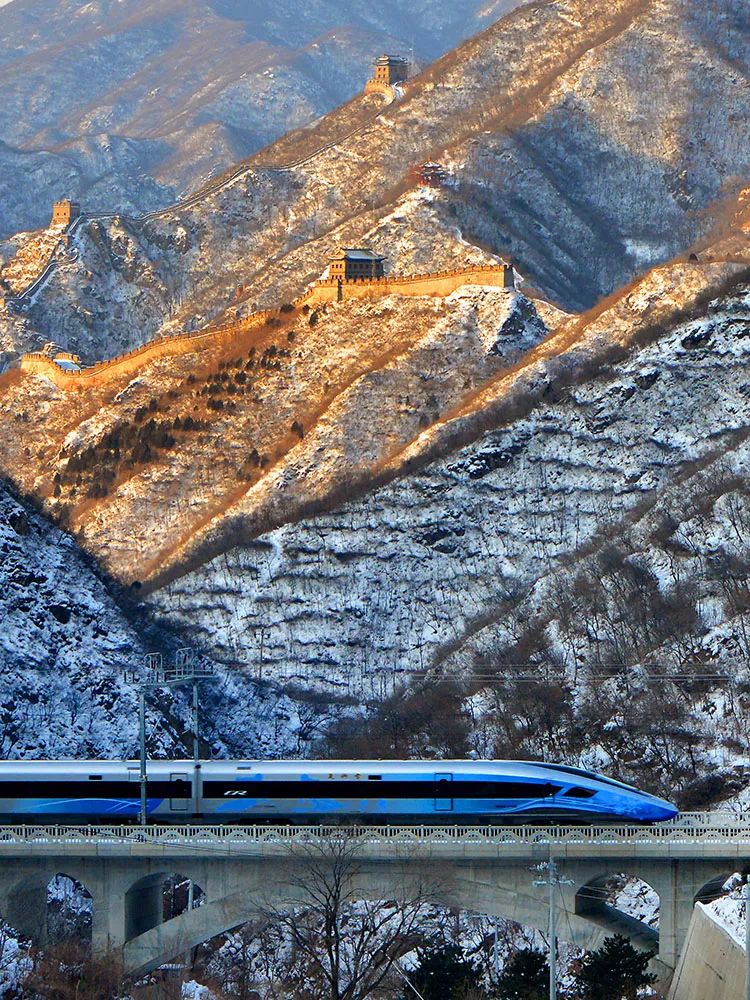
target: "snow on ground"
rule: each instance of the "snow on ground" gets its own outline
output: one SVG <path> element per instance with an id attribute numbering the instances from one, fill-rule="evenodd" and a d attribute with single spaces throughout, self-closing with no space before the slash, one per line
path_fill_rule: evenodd
<path id="1" fill-rule="evenodd" d="M 622 876 L 617 879 L 618 883 L 610 901 L 617 909 L 652 928 L 657 928 L 659 924 L 659 916 L 660 904 L 659 897 L 655 890 L 645 882 L 637 878 Z"/>
<path id="2" fill-rule="evenodd" d="M 745 947 L 746 921 L 746 906 L 744 898 L 744 887 L 742 877 L 739 873 L 735 873 L 724 885 L 727 894 L 707 904 L 698 903 L 712 919 L 724 929 L 740 947 Z"/>
<path id="3" fill-rule="evenodd" d="M 29 946 L 20 940 L 15 931 L 4 922 L 0 922 L 0 1000 L 8 999 L 17 997 L 23 981 L 32 968 L 32 961 L 29 955 Z"/>
<path id="4" fill-rule="evenodd" d="M 206 986 L 200 984 L 194 979 L 182 984 L 181 991 L 181 1000 L 216 1000 L 215 994 Z"/>

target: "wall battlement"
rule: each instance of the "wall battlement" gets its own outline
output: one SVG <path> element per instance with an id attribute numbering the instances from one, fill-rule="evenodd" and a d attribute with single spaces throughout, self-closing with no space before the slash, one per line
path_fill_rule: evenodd
<path id="1" fill-rule="evenodd" d="M 396 93 L 393 87 L 390 85 L 374 79 L 366 81 L 364 89 L 365 95 L 374 94 L 380 94 L 392 101 L 396 99 Z"/>
<path id="2" fill-rule="evenodd" d="M 65 371 L 45 352 L 32 352 L 22 355 L 19 368 L 26 373 L 44 375 L 62 389 L 81 388 L 104 384 L 112 378 L 136 372 L 151 360 L 187 353 L 199 347 L 220 343 L 284 315 L 280 310 L 261 310 L 244 319 L 196 333 L 159 338 L 128 352 L 77 371 Z M 295 309 L 356 298 L 377 298 L 393 294 L 408 296 L 446 296 L 464 285 L 481 284 L 514 290 L 513 267 L 502 265 L 485 265 L 414 275 L 351 280 L 319 279 L 292 303 Z"/>
<path id="3" fill-rule="evenodd" d="M 308 304 L 347 300 L 351 298 L 379 297 L 392 294 L 411 296 L 432 295 L 445 296 L 468 284 L 484 284 L 511 290 L 515 290 L 515 275 L 511 265 L 501 264 L 497 265 L 484 265 L 404 276 L 392 275 L 370 279 L 352 279 L 345 281 L 330 278 L 317 280 L 309 289 L 306 298 Z"/>

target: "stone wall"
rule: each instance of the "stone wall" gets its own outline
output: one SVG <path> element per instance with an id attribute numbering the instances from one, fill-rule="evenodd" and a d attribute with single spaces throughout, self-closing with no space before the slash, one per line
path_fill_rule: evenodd
<path id="1" fill-rule="evenodd" d="M 744 949 L 736 942 L 726 930 L 711 917 L 706 907 L 698 902 L 694 909 L 687 936 L 669 994 L 669 1000 L 745 1000 L 746 990 L 747 960 Z"/>
<path id="2" fill-rule="evenodd" d="M 68 389 L 102 384 L 112 378 L 136 372 L 147 363 L 161 357 L 181 354 L 231 338 L 282 314 L 276 310 L 263 310 L 243 320 L 199 333 L 178 335 L 152 341 L 127 353 L 93 365 L 78 372 L 65 371 L 44 353 L 29 353 L 22 356 L 20 367 L 23 372 L 44 375 L 61 388 Z M 360 279 L 343 282 L 327 279 L 317 282 L 293 303 L 294 308 L 338 301 L 340 287 L 342 299 L 376 298 L 394 294 L 406 296 L 447 296 L 464 285 L 479 284 L 511 289 L 512 269 L 507 265 L 487 265 L 404 277 L 390 276 L 374 279 Z"/>
<path id="3" fill-rule="evenodd" d="M 376 298 L 394 294 L 408 296 L 422 296 L 426 295 L 447 296 L 462 286 L 472 284 L 489 285 L 502 288 L 513 288 L 511 270 L 507 265 L 484 265 L 470 268 L 449 270 L 402 277 L 391 276 L 375 279 L 360 279 L 343 282 L 341 286 L 341 300 L 355 298 Z M 312 305 L 320 303 L 337 301 L 339 297 L 339 283 L 334 279 L 325 279 L 316 283 L 300 301 Z"/>
<path id="4" fill-rule="evenodd" d="M 369 79 L 365 85 L 364 92 L 366 94 L 380 94 L 386 97 L 391 101 L 395 100 L 396 95 L 393 87 L 388 84 L 375 79 Z"/>
<path id="5" fill-rule="evenodd" d="M 63 389 L 81 388 L 105 383 L 112 378 L 137 372 L 146 364 L 161 357 L 174 356 L 193 351 L 201 347 L 220 343 L 257 326 L 262 325 L 272 317 L 278 316 L 278 312 L 266 310 L 254 314 L 245 320 L 199 333 L 178 335 L 159 339 L 103 362 L 99 362 L 78 372 L 66 372 L 44 353 L 31 353 L 23 355 L 20 365 L 21 371 L 43 375 Z"/>

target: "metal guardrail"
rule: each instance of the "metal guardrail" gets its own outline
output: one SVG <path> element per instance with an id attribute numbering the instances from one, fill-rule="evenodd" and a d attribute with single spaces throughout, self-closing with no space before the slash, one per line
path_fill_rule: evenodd
<path id="1" fill-rule="evenodd" d="M 650 826 L 614 825 L 582 826 L 467 826 L 390 825 L 372 826 L 251 825 L 150 825 L 145 828 L 131 825 L 103 826 L 14 825 L 0 827 L 0 856 L 5 848 L 56 846 L 124 846 L 147 845 L 206 849 L 266 845 L 286 846 L 311 845 L 343 840 L 355 840 L 363 845 L 426 846 L 474 846 L 605 845 L 691 845 L 750 844 L 750 815 L 720 814 L 687 814 L 672 822 Z"/>

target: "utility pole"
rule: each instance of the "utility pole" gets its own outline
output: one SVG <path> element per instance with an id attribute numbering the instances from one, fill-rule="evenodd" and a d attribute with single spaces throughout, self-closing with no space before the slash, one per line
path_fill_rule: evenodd
<path id="1" fill-rule="evenodd" d="M 555 890 L 561 885 L 573 885 L 574 881 L 561 878 L 550 847 L 550 857 L 548 862 L 543 862 L 530 870 L 540 872 L 546 872 L 546 878 L 533 881 L 536 887 L 548 887 L 549 912 L 548 917 L 548 951 L 549 973 L 549 1000 L 557 1000 L 557 971 L 556 967 L 557 959 L 556 908 Z"/>
<path id="2" fill-rule="evenodd" d="M 745 941 L 746 963 L 746 994 L 747 1000 L 750 1000 L 750 874 L 745 875 L 744 895 L 745 905 Z"/>
<path id="3" fill-rule="evenodd" d="M 139 691 L 139 773 L 140 795 L 139 824 L 145 825 L 147 821 L 147 782 L 145 720 L 145 687 L 141 687 Z"/>
<path id="4" fill-rule="evenodd" d="M 499 939 L 498 941 L 498 919 L 496 915 L 493 919 L 494 925 L 493 959 L 494 973 L 496 981 L 499 977 L 500 971 Z"/>
<path id="5" fill-rule="evenodd" d="M 194 651 L 184 647 L 176 652 L 174 665 L 164 667 L 162 653 L 149 653 L 144 658 L 144 669 L 142 673 L 126 671 L 125 680 L 137 687 L 139 695 L 139 771 L 140 793 L 139 823 L 145 827 L 148 818 L 146 736 L 146 690 L 190 684 L 192 688 L 192 703 L 191 722 L 193 749 L 193 787 L 194 813 L 196 809 L 198 774 L 200 766 L 199 715 L 199 702 L 198 685 L 201 680 L 211 680 L 215 675 L 213 668 L 207 665 L 197 663 Z"/>

